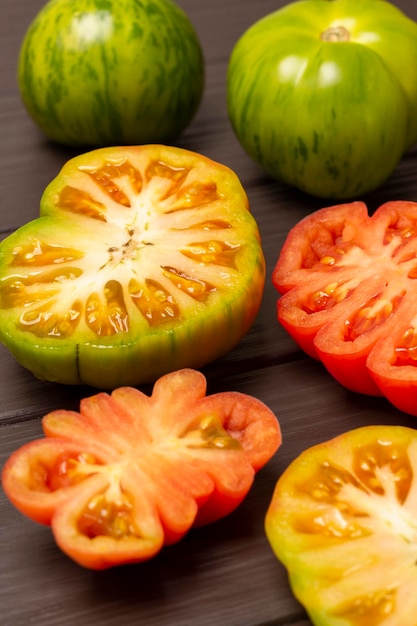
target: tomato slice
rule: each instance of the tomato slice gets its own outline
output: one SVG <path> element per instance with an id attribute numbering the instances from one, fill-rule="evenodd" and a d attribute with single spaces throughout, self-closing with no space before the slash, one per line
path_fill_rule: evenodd
<path id="1" fill-rule="evenodd" d="M 278 480 L 265 519 L 266 534 L 274 553 L 287 569 L 294 594 L 308 612 L 313 623 L 318 626 L 414 626 L 416 622 L 417 601 L 415 590 L 417 583 L 417 431 L 399 426 L 367 426 L 342 434 L 334 439 L 309 448 L 291 463 Z"/>
<path id="2" fill-rule="evenodd" d="M 153 382 L 159 375 L 185 367 L 200 367 L 231 350 L 249 330 L 259 309 L 265 283 L 265 263 L 257 225 L 249 210 L 247 196 L 237 176 L 228 168 L 201 155 L 174 147 L 146 145 L 98 149 L 70 160 L 46 189 L 41 200 L 41 216 L 17 230 L 0 244 L 0 338 L 20 362 L 39 378 L 69 384 L 88 384 L 102 389 Z"/>
<path id="3" fill-rule="evenodd" d="M 156 381 L 151 397 L 132 387 L 117 388 L 110 394 L 102 392 L 82 400 L 79 411 L 56 410 L 43 418 L 44 438 L 30 442 L 13 453 L 5 464 L 2 477 L 5 493 L 19 510 L 37 522 L 50 525 L 59 547 L 79 564 L 92 569 L 101 569 L 125 563 L 143 561 L 152 557 L 165 545 L 179 541 L 191 527 L 210 523 L 232 512 L 244 499 L 253 483 L 255 473 L 268 462 L 281 444 L 281 433 L 278 420 L 268 407 L 254 397 L 236 392 L 224 392 L 206 396 L 206 378 L 199 372 L 189 368 L 164 375 Z"/>
<path id="4" fill-rule="evenodd" d="M 354 391 L 372 395 L 383 395 L 402 410 L 417 416 L 417 294 L 415 281 L 417 277 L 417 203 L 398 201 L 385 203 L 370 217 L 363 202 L 356 202 L 330 207 L 317 211 L 298 223 L 289 233 L 273 272 L 273 283 L 282 296 L 278 302 L 278 319 L 300 346 L 308 355 L 321 360 L 330 373 L 343 385 Z"/>

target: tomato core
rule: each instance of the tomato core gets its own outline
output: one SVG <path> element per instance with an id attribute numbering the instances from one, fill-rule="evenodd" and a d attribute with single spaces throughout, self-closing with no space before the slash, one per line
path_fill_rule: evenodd
<path id="1" fill-rule="evenodd" d="M 321 33 L 320 37 L 322 41 L 335 42 L 346 42 L 350 40 L 350 31 L 346 27 L 342 26 L 336 26 L 334 27 L 330 27 Z"/>
<path id="2" fill-rule="evenodd" d="M 357 597 L 354 603 L 342 603 L 333 613 L 336 617 L 340 617 L 350 619 L 352 624 L 359 626 L 367 626 L 372 623 L 376 626 L 384 621 L 389 616 L 394 613 L 396 605 L 395 590 L 384 590 L 384 591 L 367 594 Z"/>

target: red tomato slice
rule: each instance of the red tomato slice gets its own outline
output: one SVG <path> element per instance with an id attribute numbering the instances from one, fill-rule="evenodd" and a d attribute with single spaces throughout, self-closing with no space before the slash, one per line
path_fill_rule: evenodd
<path id="1" fill-rule="evenodd" d="M 163 376 L 156 382 L 151 397 L 132 387 L 117 388 L 111 394 L 99 393 L 81 401 L 79 411 L 57 410 L 42 418 L 45 438 L 28 443 L 11 455 L 3 469 L 3 487 L 11 502 L 23 513 L 35 521 L 50 525 L 58 546 L 79 564 L 92 569 L 102 569 L 123 563 L 144 561 L 155 555 L 163 546 L 180 540 L 191 527 L 209 523 L 230 513 L 242 502 L 252 485 L 255 473 L 269 460 L 281 444 L 280 426 L 274 414 L 258 399 L 236 392 L 225 392 L 206 396 L 206 379 L 199 371 L 184 369 Z"/>
<path id="2" fill-rule="evenodd" d="M 296 225 L 288 234 L 272 276 L 273 283 L 282 296 L 278 302 L 278 319 L 303 350 L 312 357 L 320 359 L 331 374 L 342 384 L 353 391 L 373 395 L 383 395 L 401 410 L 417 415 L 417 294 L 416 286 L 417 270 L 417 203 L 399 201 L 383 204 L 371 217 L 362 201 L 325 208 L 310 215 Z"/>

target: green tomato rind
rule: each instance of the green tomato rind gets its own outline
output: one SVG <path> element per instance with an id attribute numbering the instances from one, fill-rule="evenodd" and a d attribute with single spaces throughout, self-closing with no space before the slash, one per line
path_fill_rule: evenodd
<path id="1" fill-rule="evenodd" d="M 18 82 L 22 99 L 30 116 L 49 138 L 63 144 L 73 146 L 95 146 L 149 143 L 167 143 L 179 136 L 192 120 L 200 104 L 204 87 L 204 60 L 199 38 L 187 15 L 172 0 L 143 0 L 139 3 L 128 0 L 50 0 L 37 15 L 27 30 L 21 47 L 18 66 Z"/>
<path id="2" fill-rule="evenodd" d="M 320 0 L 305 0 L 290 4 L 258 21 L 243 34 L 234 47 L 229 62 L 227 78 L 227 103 L 229 115 L 235 134 L 245 150 L 270 176 L 318 197 L 348 199 L 375 189 L 391 175 L 404 153 L 417 139 L 417 40 L 417 24 L 387 2 L 369 0 L 359 4 L 350 0 L 331 2 Z M 319 36 L 331 26 L 345 27 L 350 33 L 350 41 L 324 41 Z"/>

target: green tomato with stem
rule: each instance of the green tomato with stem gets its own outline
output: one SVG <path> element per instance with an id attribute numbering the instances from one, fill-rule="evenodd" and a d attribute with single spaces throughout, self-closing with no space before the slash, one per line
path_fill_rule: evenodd
<path id="1" fill-rule="evenodd" d="M 344 199 L 353 198 L 377 188 L 391 175 L 404 154 L 417 140 L 417 24 L 397 7 L 383 0 L 301 0 L 289 4 L 256 22 L 237 40 L 230 57 L 227 76 L 227 103 L 230 120 L 239 141 L 248 154 L 272 177 L 317 197 Z"/>

